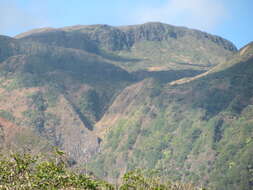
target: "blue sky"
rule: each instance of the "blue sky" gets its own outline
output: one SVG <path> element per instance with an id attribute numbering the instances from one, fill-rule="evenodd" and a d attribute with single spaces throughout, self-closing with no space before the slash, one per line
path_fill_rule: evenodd
<path id="1" fill-rule="evenodd" d="M 12 36 L 31 29 L 41 27 L 58 27 L 81 24 L 84 25 L 91 24 L 127 25 L 144 23 L 150 21 L 158 21 L 170 24 L 203 30 L 207 32 L 221 36 L 233 42 L 239 48 L 253 40 L 253 0 L 0 0 L 0 34 Z"/>

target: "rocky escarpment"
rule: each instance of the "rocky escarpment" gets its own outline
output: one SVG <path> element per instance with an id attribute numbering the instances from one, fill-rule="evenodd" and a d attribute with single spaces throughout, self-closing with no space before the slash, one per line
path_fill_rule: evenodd
<path id="1" fill-rule="evenodd" d="M 161 23 L 152 22 L 144 24 L 129 26 L 123 26 L 117 27 L 106 25 L 81 25 L 56 29 L 50 28 L 36 30 L 21 34 L 15 37 L 20 41 L 28 43 L 40 43 L 52 46 L 77 49 L 85 51 L 99 55 L 106 59 L 108 59 L 114 64 L 126 70 L 131 71 L 149 70 L 151 71 L 191 69 L 192 70 L 205 70 L 223 62 L 237 51 L 236 47 L 230 42 L 220 37 L 196 30 L 180 27 L 170 25 Z"/>
<path id="2" fill-rule="evenodd" d="M 95 44 L 99 46 L 113 51 L 117 51 L 125 49 L 129 49 L 136 43 L 144 41 L 161 41 L 166 40 L 172 38 L 177 39 L 186 37 L 190 36 L 198 40 L 209 40 L 213 42 L 227 50 L 237 52 L 237 48 L 230 42 L 220 37 L 196 30 L 192 30 L 184 27 L 176 27 L 171 25 L 160 23 L 147 23 L 142 25 L 135 25 L 129 26 L 115 27 L 107 25 L 102 25 L 78 26 L 56 29 L 42 30 L 31 32 L 25 33 L 17 36 L 17 38 L 26 40 L 30 39 L 36 41 L 47 43 L 54 45 L 62 45 L 71 47 L 75 48 L 86 49 L 87 51 L 88 46 L 94 50 L 96 50 Z M 76 43 L 79 46 L 75 46 Z"/>
<path id="3" fill-rule="evenodd" d="M 192 36 L 197 39 L 207 39 L 212 41 L 223 47 L 228 50 L 232 51 L 236 51 L 237 49 L 232 43 L 222 38 L 217 36 L 211 35 L 207 33 L 196 30 L 191 30 L 187 28 L 183 27 L 177 27 L 170 25 L 159 23 L 145 23 L 147 24 L 140 25 L 136 25 L 123 27 L 119 27 L 119 29 L 125 33 L 127 41 L 127 43 L 130 46 L 137 42 L 144 41 L 159 41 L 166 40 L 170 38 L 178 39 L 181 38 L 188 36 Z"/>

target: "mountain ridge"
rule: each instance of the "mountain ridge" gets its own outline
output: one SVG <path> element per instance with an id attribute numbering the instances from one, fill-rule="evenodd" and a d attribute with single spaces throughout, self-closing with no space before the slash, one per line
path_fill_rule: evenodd
<path id="1" fill-rule="evenodd" d="M 112 63 L 130 72 L 145 70 L 179 70 L 183 69 L 206 70 L 224 61 L 237 51 L 237 48 L 230 42 L 220 37 L 196 30 L 189 29 L 182 27 L 178 27 L 161 23 L 147 23 L 140 25 L 115 27 L 107 25 L 95 25 L 68 27 L 56 29 L 40 29 L 38 33 L 28 33 L 23 35 L 18 39 L 21 41 L 42 43 L 48 45 L 70 48 L 79 49 L 102 56 L 106 59 L 111 59 Z"/>
<path id="2" fill-rule="evenodd" d="M 77 25 L 59 28 L 44 28 L 32 30 L 24 33 L 22 33 L 14 37 L 18 39 L 22 38 L 27 37 L 30 35 L 41 33 L 49 31 L 69 31 L 74 30 L 72 31 L 79 30 L 89 28 L 103 28 L 118 29 L 121 31 L 126 32 L 130 32 L 134 30 L 135 29 L 143 29 L 142 33 L 143 32 L 146 33 L 145 28 L 147 27 L 150 32 L 155 32 L 159 31 L 159 29 L 164 31 L 166 27 L 171 29 L 172 31 L 171 36 L 175 37 L 176 33 L 173 33 L 173 30 L 181 30 L 181 36 L 187 30 L 191 30 L 198 33 L 203 33 L 207 38 L 213 36 L 213 41 L 219 42 L 224 45 L 225 45 L 225 49 L 229 49 L 233 51 L 236 51 L 237 49 L 232 43 L 225 39 L 216 35 L 211 35 L 205 32 L 203 32 L 199 30 L 195 30 L 185 27 L 180 27 L 167 24 L 158 22 L 147 22 L 147 23 L 136 25 L 115 26 L 106 25 L 106 24 L 86 25 Z M 153 39 L 160 40 L 158 39 L 162 36 L 158 37 L 157 34 Z"/>

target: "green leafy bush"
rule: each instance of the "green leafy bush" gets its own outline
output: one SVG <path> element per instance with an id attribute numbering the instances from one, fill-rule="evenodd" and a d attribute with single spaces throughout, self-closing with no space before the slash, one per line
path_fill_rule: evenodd
<path id="1" fill-rule="evenodd" d="M 113 185 L 88 175 L 71 172 L 68 168 L 67 159 L 62 151 L 56 150 L 56 155 L 50 159 L 46 159 L 39 156 L 33 156 L 29 154 L 23 154 L 17 153 L 7 157 L 0 155 L 0 189 L 7 190 L 12 189 L 25 190 L 48 189 L 56 190 L 57 189 L 78 189 L 101 190 L 117 190 L 115 189 L 124 190 L 195 190 L 197 188 L 190 184 L 184 184 L 167 182 L 163 182 L 159 176 L 145 174 L 140 170 L 136 170 L 125 174 L 122 179 L 122 183 L 119 185 Z"/>
<path id="2" fill-rule="evenodd" d="M 9 189 L 29 190 L 40 189 L 66 189 L 70 188 L 75 189 L 89 189 L 94 190 L 107 189 L 109 190 L 114 188 L 112 186 L 105 182 L 83 174 L 78 174 L 71 172 L 67 169 L 67 165 L 64 159 L 63 153 L 61 151 L 57 151 L 58 156 L 54 159 L 44 160 L 39 157 L 32 156 L 28 154 L 13 154 L 8 158 L 1 156 L 0 161 L 0 189 L 6 190 Z"/>

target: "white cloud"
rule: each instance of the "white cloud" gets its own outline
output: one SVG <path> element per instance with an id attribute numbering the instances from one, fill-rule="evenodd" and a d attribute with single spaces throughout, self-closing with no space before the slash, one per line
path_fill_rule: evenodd
<path id="1" fill-rule="evenodd" d="M 210 30 L 220 23 L 226 16 L 226 11 L 225 7 L 220 0 L 167 0 L 166 2 L 158 7 L 152 8 L 154 7 L 143 7 L 136 10 L 136 14 L 134 14 L 135 20 L 139 23 L 147 22 L 152 21 L 156 21 L 165 22 L 170 24 L 179 25 L 206 30 Z"/>

